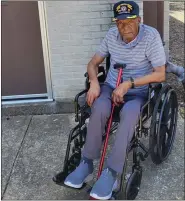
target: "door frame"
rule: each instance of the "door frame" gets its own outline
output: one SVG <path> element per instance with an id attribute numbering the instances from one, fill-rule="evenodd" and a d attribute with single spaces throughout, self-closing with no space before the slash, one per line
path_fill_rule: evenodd
<path id="1" fill-rule="evenodd" d="M 47 93 L 39 94 L 33 94 L 19 95 L 7 96 L 3 96 L 1 97 L 3 106 L 4 105 L 8 104 L 25 103 L 30 103 L 46 101 L 53 101 L 52 78 L 51 80 L 50 54 L 49 47 L 48 32 L 48 28 L 46 14 L 46 5 L 44 1 L 38 1 L 38 11 L 40 24 L 40 28 L 42 45 L 43 56 L 45 75 L 46 83 Z M 18 100 L 21 99 L 23 100 Z"/>
<path id="2" fill-rule="evenodd" d="M 52 81 L 51 76 L 51 68 L 50 55 L 48 31 L 48 27 L 46 13 L 46 5 L 44 1 L 38 1 L 38 9 L 40 22 L 41 36 L 42 43 L 43 55 L 45 71 L 46 81 L 46 85 L 47 89 L 48 99 L 53 99 Z"/>

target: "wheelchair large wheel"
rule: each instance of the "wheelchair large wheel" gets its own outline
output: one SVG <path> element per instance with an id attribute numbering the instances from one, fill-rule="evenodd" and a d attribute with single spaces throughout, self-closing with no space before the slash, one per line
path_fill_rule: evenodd
<path id="1" fill-rule="evenodd" d="M 151 158 L 153 162 L 153 163 L 158 164 L 162 163 L 165 159 L 166 160 L 170 153 L 172 149 L 176 131 L 177 120 L 178 108 L 177 97 L 175 92 L 169 85 L 165 85 L 162 89 L 156 102 L 152 116 L 151 126 L 150 130 L 149 145 Z"/>

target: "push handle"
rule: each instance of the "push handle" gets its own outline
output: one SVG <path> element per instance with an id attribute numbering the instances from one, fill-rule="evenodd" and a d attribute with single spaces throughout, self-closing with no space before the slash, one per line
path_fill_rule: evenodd
<path id="1" fill-rule="evenodd" d="M 126 64 L 121 64 L 117 63 L 114 65 L 114 69 L 118 69 L 119 70 L 116 84 L 116 89 L 118 87 L 121 82 L 122 78 L 123 70 L 124 69 L 126 68 Z"/>
<path id="2" fill-rule="evenodd" d="M 126 64 L 121 64 L 117 63 L 115 64 L 114 65 L 114 69 L 118 69 L 122 68 L 122 69 L 126 68 Z"/>

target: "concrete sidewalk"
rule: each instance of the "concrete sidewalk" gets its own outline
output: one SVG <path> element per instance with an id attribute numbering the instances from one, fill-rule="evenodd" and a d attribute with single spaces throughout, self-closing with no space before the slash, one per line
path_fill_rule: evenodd
<path id="1" fill-rule="evenodd" d="M 68 134 L 70 130 L 75 124 L 73 114 L 67 114 L 63 115 L 18 116 L 9 118 L 2 117 L 2 199 L 9 200 L 74 200 L 76 199 L 81 200 L 88 199 L 88 195 L 85 190 L 80 191 L 68 189 L 57 185 L 53 183 L 52 178 L 55 173 L 60 171 L 62 168 L 67 144 Z M 149 157 L 143 164 L 143 175 L 140 192 L 137 199 L 141 200 L 164 199 L 184 199 L 184 119 L 179 115 L 176 139 L 172 152 L 168 160 L 159 166 L 154 165 Z"/>

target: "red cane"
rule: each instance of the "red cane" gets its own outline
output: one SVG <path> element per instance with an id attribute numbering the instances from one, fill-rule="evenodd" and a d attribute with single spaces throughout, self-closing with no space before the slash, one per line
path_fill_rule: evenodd
<path id="1" fill-rule="evenodd" d="M 103 149 L 101 157 L 100 162 L 98 173 L 97 180 L 100 176 L 103 168 L 105 157 L 106 151 L 107 149 L 109 136 L 112 123 L 112 121 L 115 105 L 116 104 L 112 103 L 112 107 L 111 112 L 109 119 L 108 124 L 106 135 L 106 139 L 105 140 Z M 124 67 L 125 69 L 126 65 L 124 64 L 115 64 L 114 67 L 115 69 L 119 69 L 116 85 L 116 89 L 118 87 L 121 81 L 123 70 Z M 91 197 L 90 197 L 91 200 L 95 198 Z"/>

